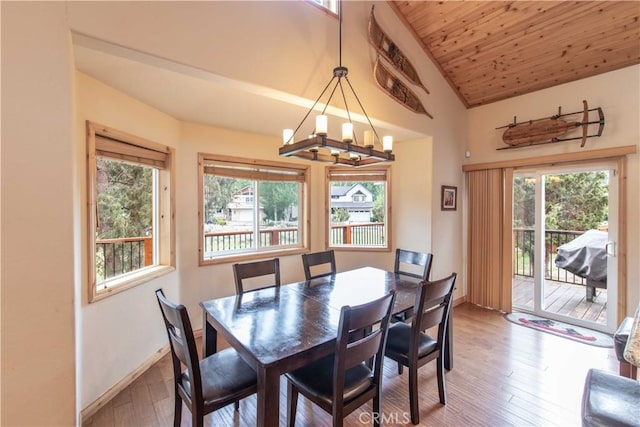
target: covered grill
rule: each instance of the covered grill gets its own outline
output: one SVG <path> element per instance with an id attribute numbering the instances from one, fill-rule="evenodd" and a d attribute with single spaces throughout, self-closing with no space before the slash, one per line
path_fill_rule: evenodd
<path id="1" fill-rule="evenodd" d="M 555 261 L 556 266 L 566 270 L 578 276 L 586 279 L 586 295 L 587 299 L 592 301 L 595 297 L 595 288 L 606 289 L 607 275 L 607 258 L 606 247 L 608 239 L 608 233 L 603 231 L 595 230 L 588 230 L 583 234 L 570 242 L 562 245 L 557 248 L 557 255 Z"/>

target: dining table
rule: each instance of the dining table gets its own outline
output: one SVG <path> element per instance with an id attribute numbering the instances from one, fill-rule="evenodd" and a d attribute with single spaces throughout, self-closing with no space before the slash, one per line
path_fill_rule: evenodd
<path id="1" fill-rule="evenodd" d="M 203 343 L 205 356 L 217 352 L 217 333 L 221 335 L 257 373 L 257 426 L 279 426 L 280 376 L 334 352 L 341 309 L 345 305 L 354 306 L 373 301 L 395 289 L 396 295 L 393 310 L 393 314 L 406 312 L 414 306 L 419 279 L 371 267 L 363 267 L 306 281 L 246 292 L 242 294 L 203 301 L 200 305 L 203 310 Z M 444 361 L 446 369 L 452 369 L 452 354 L 451 325 L 449 321 L 445 342 Z"/>

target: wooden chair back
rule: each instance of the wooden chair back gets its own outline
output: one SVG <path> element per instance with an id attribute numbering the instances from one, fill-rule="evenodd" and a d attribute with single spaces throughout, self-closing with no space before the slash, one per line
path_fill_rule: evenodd
<path id="1" fill-rule="evenodd" d="M 400 274 L 421 279 L 422 280 L 428 280 L 432 263 L 433 257 L 431 253 L 423 253 L 400 249 L 396 249 L 394 272 Z M 411 271 L 406 269 L 409 266 L 414 266 L 419 268 L 412 268 Z"/>
<path id="2" fill-rule="evenodd" d="M 412 337 L 415 343 L 419 342 L 418 337 L 420 333 L 437 325 L 438 329 L 437 343 L 442 350 L 446 328 L 450 313 L 451 307 L 451 300 L 457 274 L 453 272 L 450 276 L 436 281 L 430 282 L 426 281 L 421 283 L 416 298 L 416 302 L 414 308 L 412 324 Z"/>
<path id="3" fill-rule="evenodd" d="M 165 296 L 162 289 L 158 289 L 155 293 L 161 310 L 168 336 L 170 345 L 172 359 L 175 387 L 189 408 L 194 408 L 194 402 L 203 402 L 202 389 L 202 383 L 200 367 L 196 344 L 187 310 L 185 306 L 181 304 L 177 305 L 169 301 Z M 190 380 L 189 383 L 190 389 L 186 390 L 182 381 L 182 365 L 186 366 Z"/>
<path id="4" fill-rule="evenodd" d="M 338 413 L 348 414 L 366 402 L 379 396 L 386 339 L 391 313 L 395 297 L 395 291 L 392 292 L 374 301 L 362 305 L 351 307 L 347 306 L 342 307 L 338 329 L 333 384 L 333 388 L 334 405 L 339 407 Z M 347 370 L 359 364 L 370 364 L 373 360 L 373 377 L 372 386 L 348 402 L 336 398 L 343 395 L 345 380 Z"/>
<path id="5" fill-rule="evenodd" d="M 304 254 L 302 254 L 302 258 L 306 281 L 317 278 L 335 274 L 336 270 L 335 255 L 333 250 Z M 317 269 L 313 269 L 316 274 L 312 274 L 312 267 L 316 267 L 318 266 L 324 266 L 324 270 L 318 273 Z"/>
<path id="6" fill-rule="evenodd" d="M 270 287 L 280 287 L 281 283 L 280 278 L 279 258 L 275 258 L 269 260 L 245 263 L 241 264 L 237 263 L 233 265 L 234 276 L 236 288 L 236 292 L 239 296 L 245 291 L 243 281 L 246 279 L 255 278 L 269 275 L 273 275 L 273 280 L 269 282 L 269 284 L 265 286 L 254 288 L 252 290 L 262 289 Z"/>

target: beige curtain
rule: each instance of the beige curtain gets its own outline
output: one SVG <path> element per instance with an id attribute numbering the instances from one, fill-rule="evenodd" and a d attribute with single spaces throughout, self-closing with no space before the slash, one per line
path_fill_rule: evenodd
<path id="1" fill-rule="evenodd" d="M 511 235 L 505 235 L 504 230 L 511 230 L 511 191 L 510 180 L 505 178 L 512 175 L 512 170 L 494 169 L 488 169 L 468 172 L 468 227 L 469 231 L 468 248 L 468 301 L 474 304 L 507 312 L 511 312 Z M 509 184 L 505 190 L 505 183 Z"/>

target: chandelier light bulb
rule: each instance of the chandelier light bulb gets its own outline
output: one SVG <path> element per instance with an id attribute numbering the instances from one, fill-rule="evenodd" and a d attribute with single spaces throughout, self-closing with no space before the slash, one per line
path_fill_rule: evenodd
<path id="1" fill-rule="evenodd" d="M 292 144 L 293 142 L 293 137 L 294 133 L 293 129 L 284 129 L 283 132 L 283 145 Z"/>
<path id="2" fill-rule="evenodd" d="M 391 136 L 383 136 L 383 142 L 382 140 L 383 146 L 383 151 L 387 152 L 391 152 L 393 147 L 393 137 Z"/>
<path id="3" fill-rule="evenodd" d="M 315 134 L 318 135 L 327 135 L 328 131 L 328 117 L 325 115 L 317 115 L 316 118 Z"/>
<path id="4" fill-rule="evenodd" d="M 351 123 L 343 123 L 342 128 L 342 140 L 345 142 L 349 142 L 353 141 L 353 124 Z"/>

